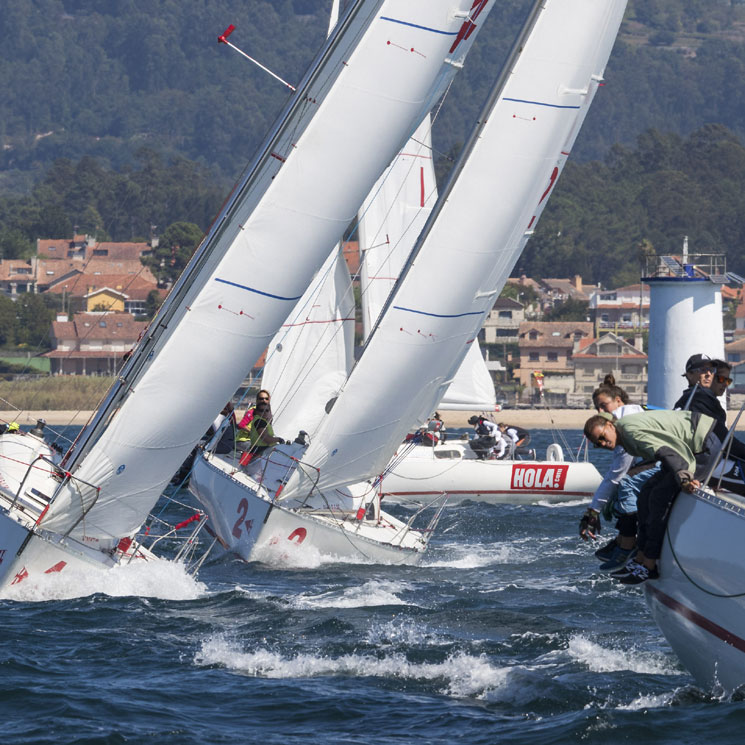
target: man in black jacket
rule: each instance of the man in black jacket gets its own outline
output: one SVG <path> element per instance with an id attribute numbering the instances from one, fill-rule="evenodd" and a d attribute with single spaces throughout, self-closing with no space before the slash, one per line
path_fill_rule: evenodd
<path id="1" fill-rule="evenodd" d="M 730 374 L 731 368 L 728 363 L 722 360 L 715 360 L 702 353 L 690 357 L 687 362 L 685 375 L 690 385 L 675 404 L 674 409 L 685 409 L 712 417 L 715 421 L 713 431 L 722 443 L 727 435 L 726 413 L 718 397 L 724 395 L 727 387 L 731 382 Z M 718 483 L 721 477 L 721 485 L 730 490 L 742 494 L 745 484 L 743 464 L 737 461 L 745 461 L 745 443 L 733 436 L 727 447 L 729 461 L 724 462 L 717 470 L 713 483 Z"/>
<path id="2" fill-rule="evenodd" d="M 674 405 L 673 409 L 697 411 L 718 420 L 722 415 L 726 420 L 726 415 L 719 402 L 710 389 L 716 372 L 715 361 L 705 354 L 696 354 L 689 357 L 686 364 L 684 376 L 688 380 L 689 386 Z"/>

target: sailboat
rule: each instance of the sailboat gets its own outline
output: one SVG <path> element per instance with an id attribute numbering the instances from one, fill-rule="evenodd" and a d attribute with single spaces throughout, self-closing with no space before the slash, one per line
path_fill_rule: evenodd
<path id="1" fill-rule="evenodd" d="M 230 547 L 248 559 L 264 544 L 290 540 L 315 545 L 332 535 L 317 529 L 320 517 L 336 518 L 338 539 L 330 549 L 347 555 L 365 548 L 359 539 L 371 489 L 410 427 L 422 425 L 446 391 L 529 236 L 564 163 L 596 91 L 623 16 L 626 0 L 543 0 L 535 4 L 444 191 L 433 210 L 362 353 L 338 395 L 330 402 L 308 445 L 297 441 L 291 450 L 279 446 L 253 477 L 239 473 L 235 466 L 208 455 L 201 463 L 214 469 L 211 483 L 203 482 L 202 503 L 211 502 L 212 513 L 225 515 L 223 538 Z M 376 555 L 398 553 L 400 561 L 414 559 L 420 546 L 403 546 L 395 540 Z M 244 531 L 246 517 L 254 507 L 259 513 L 260 529 L 254 539 L 256 520 L 251 516 L 251 536 Z M 237 512 L 235 540 L 230 538 L 230 528 Z M 361 500 L 360 511 L 354 513 L 355 495 Z M 408 527 L 394 527 L 396 537 Z M 198 477 L 199 461 L 190 482 Z"/>
<path id="2" fill-rule="evenodd" d="M 136 536 L 170 479 L 266 347 L 312 279 L 370 188 L 448 81 L 463 46 L 462 30 L 473 25 L 470 1 L 357 0 L 352 2 L 291 96 L 279 118 L 102 403 L 61 463 L 55 463 L 43 442 L 16 441 L 17 434 L 2 435 L 0 467 L 0 586 L 72 566 L 105 568 L 146 554 Z"/>
<path id="3" fill-rule="evenodd" d="M 425 549 L 441 512 L 437 508 L 423 531 L 414 529 L 415 514 L 406 523 L 380 511 L 374 490 L 366 483 L 343 485 L 329 493 L 305 494 L 295 500 L 279 499 L 285 483 L 295 468 L 303 467 L 300 458 L 307 444 L 301 436 L 293 442 L 275 447 L 267 458 L 259 458 L 242 468 L 238 451 L 224 456 L 206 451 L 194 464 L 188 487 L 211 517 L 222 546 L 248 561 L 281 538 L 319 548 L 326 554 L 396 563 L 414 563 Z M 276 380 L 272 387 L 275 431 L 292 435 L 300 429 L 312 433 L 333 401 L 351 368 L 353 348 L 353 298 L 348 274 L 338 249 L 334 249 L 312 287 L 303 295 L 281 333 L 270 343 L 265 375 Z M 493 5 L 493 1 L 475 0 L 465 13 L 455 13 L 462 24 L 442 33 L 451 36 L 447 72 L 441 75 L 438 94 L 444 90 L 442 82 L 450 79 L 462 65 L 479 29 Z M 320 331 L 308 337 L 307 347 L 302 347 L 302 329 L 311 326 Z M 428 6 L 433 18 L 439 17 L 435 8 Z M 435 20 L 426 29 L 441 28 Z M 297 374 L 300 359 L 302 372 Z M 291 383 L 283 387 L 282 379 Z M 357 207 L 366 196 L 361 195 Z"/>
<path id="4" fill-rule="evenodd" d="M 479 460 L 467 443 L 455 440 L 444 442 L 419 442 L 415 440 L 402 443 L 383 472 L 377 489 L 388 503 L 422 501 L 447 492 L 450 504 L 467 499 L 494 503 L 557 502 L 590 498 L 602 480 L 594 465 L 588 462 L 565 460 L 560 443 L 552 443 L 547 450 L 546 461 L 531 459 Z M 430 119 L 428 115 L 398 157 L 371 191 L 361 210 L 358 229 L 360 248 L 361 306 L 364 339 L 368 338 L 436 201 L 437 189 L 431 152 Z M 437 406 L 438 410 L 495 412 L 496 407 L 495 389 L 476 337 Z M 271 389 L 282 379 L 272 375 L 269 382 L 263 385 Z M 445 291 L 432 286 L 433 298 Z"/>

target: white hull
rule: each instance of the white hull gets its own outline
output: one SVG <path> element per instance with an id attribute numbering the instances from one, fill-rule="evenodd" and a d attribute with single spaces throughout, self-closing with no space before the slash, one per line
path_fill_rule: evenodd
<path id="1" fill-rule="evenodd" d="M 161 561 L 146 548 L 129 537 L 124 537 L 112 548 L 107 545 L 105 549 L 98 546 L 99 541 L 92 537 L 82 542 L 45 529 L 44 522 L 50 500 L 62 480 L 51 460 L 51 450 L 41 438 L 22 434 L 0 434 L 0 589 L 38 578 L 42 575 L 70 571 L 106 571 L 116 566 L 134 561 Z"/>
<path id="2" fill-rule="evenodd" d="M 446 492 L 450 504 L 466 500 L 512 504 L 534 503 L 538 501 L 559 502 L 590 498 L 601 482 L 601 477 L 594 465 L 588 462 L 566 462 L 562 460 L 479 460 L 473 457 L 469 448 L 459 442 L 451 443 L 445 442 L 434 447 L 416 446 L 403 458 L 394 457 L 393 466 L 384 478 L 380 488 L 386 502 L 402 502 L 430 498 Z"/>
<path id="3" fill-rule="evenodd" d="M 660 562 L 660 580 L 645 582 L 647 601 L 655 621 L 682 662 L 699 684 L 709 689 L 713 687 L 731 691 L 745 683 L 745 554 L 742 549 L 745 532 L 745 499 L 726 492 L 702 492 L 696 495 L 679 493 L 672 510 Z"/>
<path id="4" fill-rule="evenodd" d="M 415 564 L 426 549 L 428 539 L 423 533 L 408 528 L 406 523 L 382 512 L 373 519 L 358 519 L 358 510 L 363 501 L 352 492 L 350 510 L 339 503 L 317 506 L 300 506 L 294 499 L 287 503 L 274 499 L 276 484 L 280 481 L 270 467 L 258 475 L 245 473 L 230 456 L 205 455 L 196 459 L 188 487 L 204 507 L 223 547 L 247 561 L 261 560 L 268 555 L 267 548 L 274 547 L 282 548 L 282 542 L 287 541 L 319 554 L 348 561 L 375 562 L 395 564 Z M 262 483 L 275 485 L 271 493 Z"/>

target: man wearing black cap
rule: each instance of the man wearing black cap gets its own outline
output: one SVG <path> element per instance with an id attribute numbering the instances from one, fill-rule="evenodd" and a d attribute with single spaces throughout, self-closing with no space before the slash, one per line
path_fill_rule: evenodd
<path id="1" fill-rule="evenodd" d="M 710 390 L 716 370 L 714 361 L 707 354 L 694 354 L 687 360 L 684 375 L 690 385 L 674 405 L 673 409 L 695 411 L 711 416 L 715 419 L 721 419 L 723 412 L 721 405 L 716 397 Z"/>
<path id="2" fill-rule="evenodd" d="M 720 384 L 716 377 L 731 382 L 728 374 L 730 369 L 726 362 L 713 359 L 706 355 L 697 354 L 691 356 L 686 363 L 686 377 L 690 385 L 672 408 L 687 410 L 712 417 L 715 421 L 713 431 L 722 443 L 727 437 L 726 413 L 719 400 L 718 395 L 722 395 L 726 389 L 726 384 Z M 729 463 L 724 466 L 723 486 L 742 494 L 743 479 L 740 475 L 740 464 Z M 733 435 L 727 449 L 730 457 L 745 462 L 745 444 Z M 720 369 L 722 374 L 718 375 Z"/>

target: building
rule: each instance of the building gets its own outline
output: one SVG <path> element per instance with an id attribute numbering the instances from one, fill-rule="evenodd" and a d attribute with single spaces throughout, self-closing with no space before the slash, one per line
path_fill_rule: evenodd
<path id="1" fill-rule="evenodd" d="M 612 332 L 608 332 L 597 338 L 588 338 L 580 340 L 572 356 L 574 371 L 574 386 L 575 396 L 567 402 L 580 406 L 591 405 L 591 394 L 600 385 L 607 374 L 612 373 L 617 384 L 624 389 L 635 403 L 640 403 L 646 400 L 647 375 L 647 356 L 643 351 L 643 338 L 639 335 L 635 337 L 633 344 Z"/>
<path id="2" fill-rule="evenodd" d="M 589 322 L 550 322 L 524 321 L 519 327 L 520 367 L 514 371 L 514 376 L 525 389 L 524 398 L 531 400 L 536 392 L 534 372 L 542 373 L 544 391 L 565 396 L 574 392 L 574 369 L 572 361 L 573 353 L 583 339 L 592 339 L 593 325 Z"/>
<path id="3" fill-rule="evenodd" d="M 127 313 L 75 313 L 70 321 L 68 316 L 61 314 L 52 325 L 52 351 L 41 355 L 50 358 L 50 372 L 54 375 L 66 374 L 73 375 L 115 375 L 123 363 L 125 355 L 132 349 L 147 326 L 146 322 L 136 321 L 132 315 Z"/>
<path id="4" fill-rule="evenodd" d="M 520 324 L 525 320 L 525 311 L 522 303 L 507 297 L 499 297 L 486 318 L 479 339 L 486 344 L 507 343 L 517 342 Z"/>
<path id="5" fill-rule="evenodd" d="M 145 242 L 97 242 L 93 237 L 86 235 L 75 235 L 72 240 L 66 239 L 37 239 L 37 255 L 39 259 L 71 260 L 83 263 L 97 260 L 116 261 L 135 261 L 140 262 L 141 258 L 152 253 L 152 245 Z"/>
<path id="6" fill-rule="evenodd" d="M 649 324 L 650 295 L 648 286 L 638 283 L 611 290 L 602 290 L 598 289 L 592 292 L 589 299 L 589 307 L 597 329 L 630 329 L 647 328 Z"/>
<path id="7" fill-rule="evenodd" d="M 20 294 L 37 292 L 37 263 L 36 258 L 26 260 L 15 259 L 0 260 L 0 291 L 13 299 Z"/>

